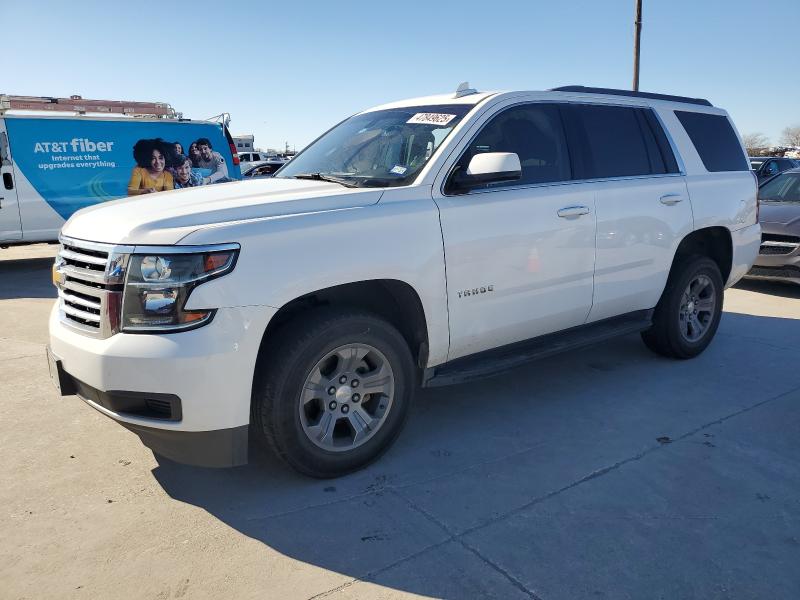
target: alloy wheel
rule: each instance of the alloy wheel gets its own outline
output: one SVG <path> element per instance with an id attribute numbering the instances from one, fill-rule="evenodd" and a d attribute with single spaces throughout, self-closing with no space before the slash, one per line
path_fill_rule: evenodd
<path id="1" fill-rule="evenodd" d="M 390 363 L 384 354 L 368 344 L 348 344 L 330 351 L 313 367 L 307 376 L 300 396 L 299 409 L 302 428 L 309 440 L 322 449 L 335 452 L 349 451 L 359 447 L 372 438 L 383 425 L 392 406 L 395 379 Z"/>
<path id="2" fill-rule="evenodd" d="M 714 319 L 716 310 L 716 294 L 712 280 L 706 275 L 701 274 L 694 277 L 687 286 L 682 296 L 679 311 L 679 322 L 681 335 L 686 341 L 696 342 L 703 338 L 708 331 Z"/>

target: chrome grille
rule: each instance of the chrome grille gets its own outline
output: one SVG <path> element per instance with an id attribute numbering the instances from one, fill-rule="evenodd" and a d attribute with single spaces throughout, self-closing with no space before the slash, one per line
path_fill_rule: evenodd
<path id="1" fill-rule="evenodd" d="M 60 249 L 54 267 L 54 280 L 58 289 L 60 317 L 63 323 L 91 337 L 106 338 L 116 333 L 118 329 L 124 271 L 128 255 L 133 248 L 109 245 L 62 237 Z"/>
<path id="2" fill-rule="evenodd" d="M 797 250 L 800 245 L 800 243 L 796 243 L 780 241 L 762 241 L 759 251 L 759 254 L 764 255 L 786 255 L 791 254 Z"/>

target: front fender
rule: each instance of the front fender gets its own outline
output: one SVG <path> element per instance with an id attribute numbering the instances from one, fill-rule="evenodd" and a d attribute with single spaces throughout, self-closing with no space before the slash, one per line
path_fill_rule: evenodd
<path id="1" fill-rule="evenodd" d="M 446 361 L 449 340 L 443 245 L 438 210 L 428 194 L 419 187 L 388 191 L 377 205 L 253 220 L 200 229 L 182 240 L 182 244 L 240 243 L 242 249 L 233 273 L 202 285 L 194 290 L 187 303 L 189 309 L 263 305 L 279 308 L 299 297 L 315 291 L 343 284 L 376 279 L 393 279 L 407 283 L 418 293 L 428 325 L 429 367 Z"/>

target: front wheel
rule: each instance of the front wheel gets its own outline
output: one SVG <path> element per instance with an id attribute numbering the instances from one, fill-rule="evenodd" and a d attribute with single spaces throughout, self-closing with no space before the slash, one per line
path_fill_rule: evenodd
<path id="1" fill-rule="evenodd" d="M 404 338 L 392 325 L 376 316 L 363 313 L 342 313 L 324 311 L 285 327 L 272 341 L 259 362 L 259 372 L 254 389 L 253 418 L 257 436 L 263 439 L 288 464 L 304 474 L 316 477 L 335 477 L 365 466 L 385 451 L 398 435 L 406 419 L 414 388 L 414 366 L 410 351 Z"/>
<path id="2" fill-rule="evenodd" d="M 671 274 L 661 298 L 655 310 L 652 329 L 642 333 L 642 338 L 647 347 L 659 354 L 673 358 L 686 359 L 699 355 L 709 344 L 717 331 L 722 313 L 724 286 L 721 274 L 716 262 L 706 257 L 694 256 L 685 259 L 678 263 Z"/>

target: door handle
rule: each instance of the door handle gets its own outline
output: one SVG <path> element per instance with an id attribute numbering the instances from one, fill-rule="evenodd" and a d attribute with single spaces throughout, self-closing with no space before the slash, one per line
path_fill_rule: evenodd
<path id="1" fill-rule="evenodd" d="M 12 176 L 10 172 L 7 172 L 2 175 L 5 189 L 10 190 L 14 188 Z"/>
<path id="2" fill-rule="evenodd" d="M 660 196 L 660 202 L 665 205 L 669 206 L 677 204 L 683 200 L 682 194 L 678 193 L 671 193 Z"/>
<path id="3" fill-rule="evenodd" d="M 557 215 L 562 218 L 567 218 L 576 217 L 590 213 L 590 209 L 586 206 L 569 206 L 558 210 Z"/>

